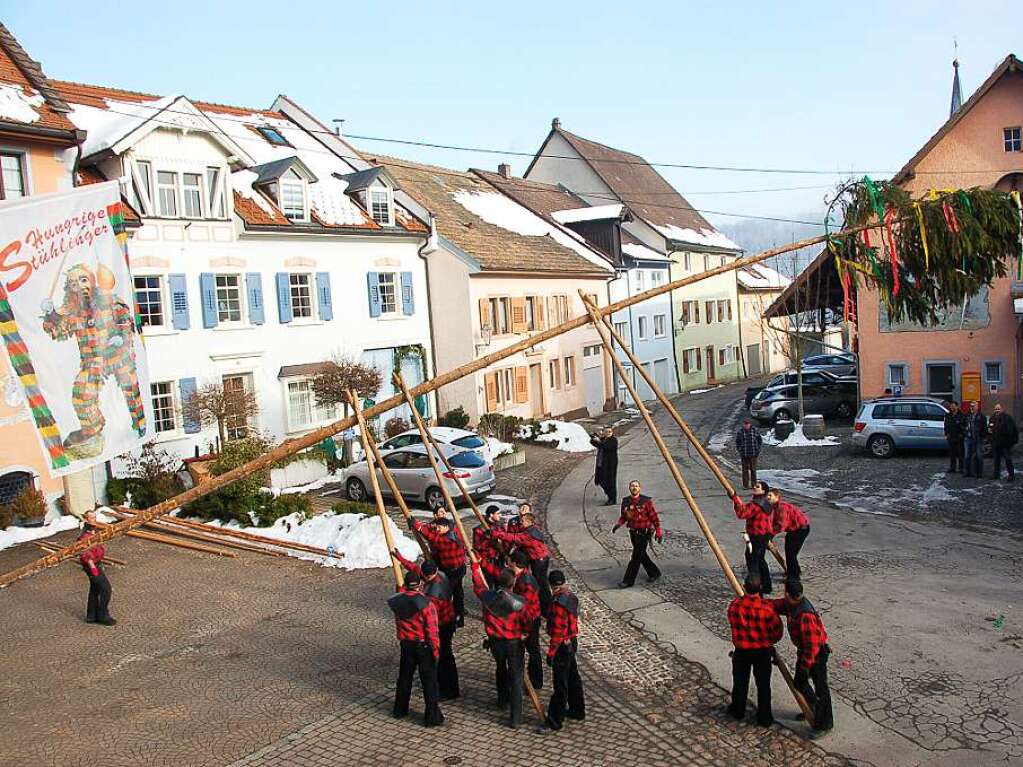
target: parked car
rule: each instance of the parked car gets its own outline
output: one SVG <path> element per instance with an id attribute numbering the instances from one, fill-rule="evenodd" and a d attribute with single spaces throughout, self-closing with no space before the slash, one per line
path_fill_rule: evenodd
<path id="1" fill-rule="evenodd" d="M 855 381 L 839 379 L 807 384 L 804 375 L 803 396 L 804 414 L 817 414 L 842 418 L 849 418 L 855 411 L 857 394 Z M 762 422 L 775 422 L 779 420 L 791 420 L 797 417 L 799 412 L 799 387 L 793 384 L 763 389 L 753 397 L 749 410 L 751 416 Z"/>
<path id="2" fill-rule="evenodd" d="M 948 411 L 940 400 L 928 397 L 883 397 L 864 402 L 857 413 L 853 427 L 852 444 L 869 450 L 877 458 L 888 458 L 893 456 L 897 450 L 910 449 L 943 449 L 947 447 L 944 431 L 944 419 Z"/>
<path id="3" fill-rule="evenodd" d="M 811 355 L 802 359 L 803 368 L 810 367 L 824 369 L 839 376 L 855 375 L 857 371 L 856 357 L 850 354 L 838 353 Z"/>
<path id="4" fill-rule="evenodd" d="M 451 445 L 455 447 L 474 451 L 488 463 L 494 463 L 488 441 L 472 431 L 450 427 L 427 427 L 430 434 L 437 443 Z M 381 451 L 386 451 L 421 444 L 421 438 L 418 429 L 411 429 L 386 440 L 378 445 Z"/>
<path id="5" fill-rule="evenodd" d="M 820 368 L 803 368 L 803 379 L 804 389 L 809 384 L 822 384 L 851 383 L 855 389 L 856 378 L 852 377 L 839 376 L 829 370 Z M 760 392 L 766 389 L 776 388 L 787 385 L 798 384 L 798 370 L 789 370 L 775 376 L 764 387 L 750 387 L 746 389 L 746 397 L 745 401 L 746 407 L 750 407 L 755 396 Z"/>
<path id="6" fill-rule="evenodd" d="M 420 444 L 414 444 L 392 450 L 382 456 L 383 461 L 392 474 L 403 497 L 411 500 L 422 501 L 432 510 L 443 506 L 445 501 L 426 453 L 426 447 Z M 439 445 L 451 468 L 472 496 L 477 497 L 484 496 L 494 488 L 496 481 L 492 464 L 473 451 L 449 445 Z M 367 462 L 363 460 L 350 465 L 346 473 L 345 486 L 348 497 L 354 501 L 366 501 L 370 499 L 370 482 Z M 461 497 L 459 488 L 452 473 L 444 472 L 445 489 L 456 499 Z M 383 478 L 382 471 L 377 468 L 377 478 L 382 494 L 391 496 L 390 490 Z"/>

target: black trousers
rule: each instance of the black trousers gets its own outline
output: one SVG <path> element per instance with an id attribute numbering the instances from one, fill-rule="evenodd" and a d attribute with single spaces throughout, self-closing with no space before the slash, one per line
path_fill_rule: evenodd
<path id="1" fill-rule="evenodd" d="M 957 440 L 949 440 L 949 471 L 954 472 L 959 471 L 963 471 L 964 465 L 964 447 L 962 438 Z"/>
<path id="2" fill-rule="evenodd" d="M 425 706 L 424 713 L 424 726 L 435 726 L 443 723 L 444 718 L 439 706 L 439 698 L 436 665 L 429 642 L 410 640 L 401 640 L 400 645 L 401 650 L 399 670 L 393 710 L 394 717 L 402 718 L 408 713 L 414 674 L 418 668 L 420 682 L 423 690 Z"/>
<path id="3" fill-rule="evenodd" d="M 757 689 L 757 722 L 764 726 L 770 726 L 773 722 L 770 681 L 772 670 L 772 650 L 769 648 L 749 650 L 735 648 L 732 654 L 733 684 L 731 703 L 728 711 L 736 718 L 740 719 L 745 717 L 751 670 L 755 680 Z"/>
<path id="4" fill-rule="evenodd" d="M 546 720 L 549 727 L 554 730 L 561 729 L 566 713 L 570 719 L 585 720 L 585 704 L 583 688 L 576 661 L 577 639 L 572 639 L 570 643 L 563 643 L 559 646 L 553 659 L 553 693 L 548 706 Z"/>
<path id="5" fill-rule="evenodd" d="M 442 569 L 449 581 L 452 591 L 453 599 L 453 603 L 457 620 L 464 622 L 464 593 L 463 580 L 466 573 L 466 567 L 463 565 L 458 568 L 452 569 Z"/>
<path id="6" fill-rule="evenodd" d="M 751 456 L 749 457 L 741 457 L 742 472 L 743 488 L 749 488 L 756 484 L 757 480 L 757 464 L 758 456 Z"/>
<path id="7" fill-rule="evenodd" d="M 786 577 L 790 579 L 800 579 L 802 571 L 798 560 L 798 556 L 804 543 L 810 532 L 810 526 L 785 533 L 785 547 Z"/>
<path id="8" fill-rule="evenodd" d="M 452 648 L 453 636 L 456 628 L 454 622 L 439 627 L 440 643 L 440 653 L 437 665 L 437 672 L 439 695 L 441 699 L 446 700 L 460 697 L 460 687 L 458 671 Z"/>
<path id="9" fill-rule="evenodd" d="M 541 650 L 539 639 L 541 618 L 537 617 L 533 622 L 529 632 L 524 642 L 524 646 L 528 656 L 528 663 L 527 668 L 530 682 L 535 689 L 542 689 L 544 678 L 543 669 L 545 656 Z"/>
<path id="10" fill-rule="evenodd" d="M 804 697 L 813 712 L 813 725 L 815 730 L 824 730 L 831 729 L 834 723 L 831 698 L 828 684 L 827 663 L 830 652 L 830 648 L 826 644 L 820 651 L 814 664 L 808 673 L 803 669 L 797 667 L 794 680 L 795 687 Z"/>
<path id="11" fill-rule="evenodd" d="M 759 575 L 761 580 L 763 593 L 770 593 L 773 589 L 770 571 L 766 559 L 767 546 L 771 539 L 771 536 L 750 536 L 750 545 L 747 549 L 745 555 L 748 575 Z"/>
<path id="12" fill-rule="evenodd" d="M 1000 478 L 1002 461 L 1005 462 L 1008 478 L 1014 479 L 1014 467 L 1011 455 L 1012 447 L 1007 447 L 992 445 L 992 454 L 994 466 L 993 471 L 993 478 L 997 479 Z"/>
<path id="13" fill-rule="evenodd" d="M 87 601 L 87 613 L 86 617 L 88 621 L 104 621 L 110 618 L 108 607 L 111 596 L 111 587 L 108 579 L 101 569 L 98 575 L 88 575 L 90 584 Z"/>
<path id="14" fill-rule="evenodd" d="M 606 472 L 604 477 L 600 485 L 606 496 L 609 503 L 614 503 L 618 502 L 617 493 L 616 471 L 614 472 Z"/>
<path id="15" fill-rule="evenodd" d="M 496 663 L 495 679 L 499 705 L 503 706 L 510 705 L 510 723 L 514 726 L 521 724 L 523 685 L 523 644 L 521 640 L 490 638 L 490 647 Z"/>
<path id="16" fill-rule="evenodd" d="M 548 579 L 548 573 L 550 561 L 548 556 L 542 559 L 531 561 L 530 566 L 531 573 L 538 583 L 539 589 L 539 597 L 541 608 L 541 615 L 547 615 L 551 599 L 551 591 Z"/>
<path id="17" fill-rule="evenodd" d="M 634 530 L 629 530 L 633 550 L 631 558 L 627 566 L 623 580 L 626 585 L 630 586 L 634 584 L 640 565 L 642 565 L 647 574 L 648 578 L 655 578 L 661 576 L 661 571 L 646 552 L 651 539 L 651 534 Z"/>
<path id="18" fill-rule="evenodd" d="M 983 476 L 983 447 L 981 441 L 974 439 L 966 439 L 964 442 L 964 467 L 963 472 L 964 476 L 971 476 L 979 478 Z"/>

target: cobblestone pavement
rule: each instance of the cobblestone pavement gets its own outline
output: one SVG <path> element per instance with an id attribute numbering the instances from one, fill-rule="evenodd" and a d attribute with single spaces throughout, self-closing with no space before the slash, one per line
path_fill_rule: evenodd
<path id="1" fill-rule="evenodd" d="M 801 559 L 812 600 L 824 615 L 834 652 L 831 667 L 833 693 L 858 713 L 917 747 L 925 762 L 989 764 L 1023 758 L 1023 675 L 1019 572 L 1023 558 L 1004 532 L 991 534 L 991 527 L 1020 528 L 1018 508 L 1006 515 L 1015 486 L 992 485 L 983 492 L 1003 494 L 996 503 L 967 489 L 960 496 L 953 526 L 947 500 L 935 508 L 921 488 L 945 457 L 909 455 L 881 462 L 841 447 L 784 449 L 765 447 L 760 459 L 774 485 L 787 478 L 794 500 L 809 511 L 813 529 Z M 659 507 L 668 511 L 666 541 L 658 549 L 665 577 L 646 589 L 666 604 L 679 605 L 714 635 L 727 641 L 729 634 L 723 608 L 731 594 L 660 460 L 649 457 L 654 447 L 641 426 L 623 446 L 623 470 L 645 478 L 661 474 L 655 485 Z M 736 571 L 745 573 L 741 544 L 730 536 L 741 530 L 720 487 L 664 412 L 654 416 Z M 729 439 L 742 417 L 742 386 L 728 386 L 699 395 L 681 395 L 679 407 L 698 436 L 734 462 Z M 615 511 L 584 505 L 585 524 L 592 538 L 621 565 L 628 559 L 628 540 L 610 533 Z M 621 611 L 643 630 L 648 615 L 659 608 Z M 887 517 L 863 513 L 866 499 L 876 501 L 873 511 L 883 504 Z M 828 475 L 828 491 L 822 494 L 813 471 Z M 957 477 L 942 481 L 943 488 L 967 481 Z M 859 494 L 858 503 L 835 503 Z"/>
<path id="2" fill-rule="evenodd" d="M 0 610 L 4 611 L 5 687 L 0 767 L 51 765 L 123 767 L 176 765 L 440 765 L 692 764 L 701 765 L 843 765 L 852 763 L 778 726 L 766 730 L 726 719 L 719 711 L 726 698 L 704 669 L 647 639 L 581 587 L 583 630 L 580 657 L 588 701 L 588 720 L 556 734 L 537 735 L 527 703 L 524 728 L 511 732 L 494 706 L 490 660 L 479 644 L 483 633 L 477 622 L 458 634 L 456 646 L 466 697 L 444 706 L 448 724 L 440 732 L 422 728 L 414 716 L 399 722 L 389 716 L 396 660 L 392 621 L 384 604 L 390 587 L 383 571 L 343 572 L 289 559 L 270 559 L 243 553 L 233 560 L 122 538 L 108 548 L 130 563 L 126 568 L 110 569 L 118 627 L 111 629 L 81 623 L 86 581 L 77 566 L 63 565 L 0 592 Z M 529 445 L 527 464 L 501 473 L 501 492 L 530 499 L 542 509 L 553 488 L 580 457 Z M 6 571 L 36 556 L 34 546 L 20 546 L 0 553 L 0 569 Z"/>

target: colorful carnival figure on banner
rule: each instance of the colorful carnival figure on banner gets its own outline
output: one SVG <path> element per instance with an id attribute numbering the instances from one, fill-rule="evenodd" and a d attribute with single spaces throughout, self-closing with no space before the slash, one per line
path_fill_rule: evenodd
<path id="1" fill-rule="evenodd" d="M 83 264 L 74 264 L 65 274 L 63 303 L 57 308 L 49 298 L 42 302 L 43 329 L 52 339 L 60 341 L 73 338 L 77 341 L 80 355 L 80 368 L 72 387 L 72 403 L 80 428 L 67 435 L 63 443 L 72 458 L 91 457 L 103 452 L 105 419 L 100 408 L 99 398 L 106 380 L 113 376 L 124 397 L 135 432 L 141 437 L 145 432 L 145 418 L 131 334 L 135 332 L 133 311 L 115 295 L 116 279 L 112 271 L 100 263 L 95 273 Z"/>

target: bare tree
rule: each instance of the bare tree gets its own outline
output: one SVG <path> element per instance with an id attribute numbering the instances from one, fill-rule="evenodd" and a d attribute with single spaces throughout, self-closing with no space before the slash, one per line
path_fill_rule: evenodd
<path id="1" fill-rule="evenodd" d="M 227 440 L 227 430 L 228 422 L 246 424 L 258 413 L 259 407 L 255 393 L 247 389 L 225 388 L 222 382 L 210 382 L 201 386 L 182 403 L 182 413 L 185 420 L 199 423 L 203 428 L 216 425 L 221 447 Z"/>
<path id="2" fill-rule="evenodd" d="M 345 355 L 335 355 L 331 360 L 325 363 L 323 370 L 312 378 L 311 387 L 317 402 L 323 405 L 342 405 L 344 414 L 347 418 L 348 413 L 347 390 L 354 390 L 359 397 L 366 397 L 375 395 L 381 387 L 382 377 L 380 370 L 375 367 L 362 364 Z"/>

